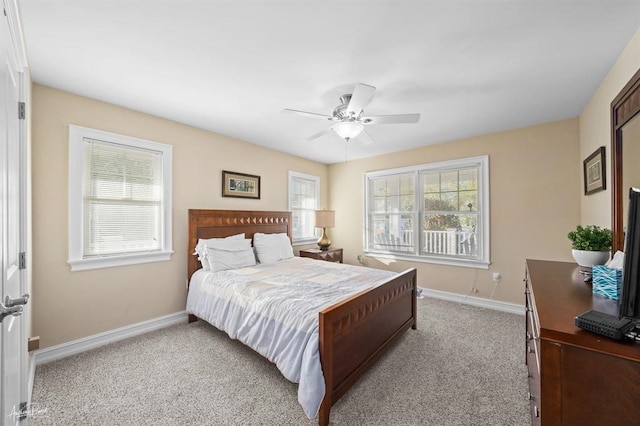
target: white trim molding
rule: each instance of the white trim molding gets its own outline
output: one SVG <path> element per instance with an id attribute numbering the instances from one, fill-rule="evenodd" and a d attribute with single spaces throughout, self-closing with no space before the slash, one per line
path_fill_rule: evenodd
<path id="1" fill-rule="evenodd" d="M 321 177 L 309 174 L 290 170 L 288 173 L 288 211 L 292 213 L 292 221 L 296 223 L 296 218 L 301 222 L 300 214 L 310 210 L 307 205 L 305 208 L 299 207 L 295 208 L 299 213 L 294 212 L 292 190 L 294 180 L 313 182 L 315 189 L 315 204 L 312 211 L 318 210 L 320 206 L 320 178 Z M 319 236 L 318 228 L 313 227 L 315 233 L 313 237 L 308 237 L 302 238 L 295 235 L 296 227 L 294 225 L 294 235 L 292 235 L 292 245 L 295 246 L 311 244 L 315 243 Z M 302 226 L 299 222 L 297 226 Z"/>
<path id="2" fill-rule="evenodd" d="M 69 145 L 68 159 L 69 163 L 68 186 L 68 260 L 72 272 L 93 269 L 129 265 L 152 262 L 169 261 L 173 253 L 172 242 L 172 145 L 142 139 L 69 124 Z M 121 250 L 117 253 L 109 254 L 93 254 L 89 256 L 85 253 L 84 238 L 88 228 L 85 222 L 84 209 L 85 188 L 86 184 L 84 176 L 85 170 L 85 157 L 87 148 L 85 140 L 92 140 L 130 150 L 136 150 L 157 153 L 159 157 L 158 165 L 160 169 L 161 195 L 160 229 L 158 237 L 160 248 L 150 251 L 135 251 Z"/>
<path id="3" fill-rule="evenodd" d="M 176 313 L 137 323 L 79 339 L 54 346 L 34 351 L 35 365 L 39 365 L 57 360 L 121 340 L 181 323 L 185 322 L 189 319 L 186 311 L 181 311 Z"/>
<path id="4" fill-rule="evenodd" d="M 28 360 L 28 373 L 27 401 L 28 405 L 31 405 L 33 387 L 35 379 L 36 364 L 35 361 L 35 355 L 29 353 Z"/>
<path id="5" fill-rule="evenodd" d="M 419 287 L 423 296 L 470 305 L 525 316 L 525 306 L 523 305 L 506 302 L 497 301 L 492 299 L 480 298 L 442 291 L 430 289 L 422 288 Z"/>
<path id="6" fill-rule="evenodd" d="M 417 262 L 421 262 L 482 269 L 488 269 L 490 265 L 490 196 L 489 173 L 489 155 L 478 156 L 368 172 L 364 173 L 364 224 L 363 241 L 364 253 L 371 257 Z M 441 173 L 462 169 L 477 169 L 477 210 L 472 214 L 478 216 L 474 234 L 478 243 L 476 255 L 443 252 L 438 254 L 426 252 L 424 230 L 422 226 L 415 225 L 422 223 L 429 210 L 425 210 L 424 202 L 423 173 Z M 403 210 L 399 205 L 378 207 L 373 195 L 372 180 L 394 178 L 399 176 L 410 178 L 413 192 L 413 202 L 409 210 Z M 394 218 L 394 233 L 383 229 L 383 234 L 398 238 L 402 232 L 400 228 L 403 218 L 410 218 L 413 225 L 407 231 L 415 234 L 411 241 L 403 241 L 403 248 L 376 248 L 375 235 L 378 226 L 377 221 L 384 223 L 384 227 L 390 227 L 390 218 Z M 463 211 L 457 210 L 450 212 L 455 215 L 463 215 Z M 411 197 L 408 192 L 405 197 Z M 387 196 L 398 197 L 392 194 Z"/>

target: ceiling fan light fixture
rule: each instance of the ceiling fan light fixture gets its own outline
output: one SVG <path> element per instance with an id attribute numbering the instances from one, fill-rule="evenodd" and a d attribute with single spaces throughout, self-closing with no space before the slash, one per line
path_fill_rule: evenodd
<path id="1" fill-rule="evenodd" d="M 342 139 L 348 140 L 353 138 L 359 135 L 362 131 L 363 127 L 360 123 L 354 122 L 350 122 L 341 122 L 336 124 L 332 128 Z"/>
<path id="2" fill-rule="evenodd" d="M 376 88 L 367 84 L 357 83 L 352 94 L 345 94 L 340 97 L 340 104 L 333 111 L 332 115 L 321 114 L 310 112 L 284 108 L 283 112 L 291 113 L 314 118 L 320 118 L 334 122 L 334 125 L 308 138 L 308 140 L 313 140 L 323 136 L 332 131 L 347 142 L 351 139 L 359 136 L 358 141 L 365 145 L 370 144 L 374 142 L 364 129 L 364 125 L 379 124 L 394 124 L 417 123 L 420 117 L 420 113 L 385 115 L 365 116 L 364 110 L 374 95 Z"/>

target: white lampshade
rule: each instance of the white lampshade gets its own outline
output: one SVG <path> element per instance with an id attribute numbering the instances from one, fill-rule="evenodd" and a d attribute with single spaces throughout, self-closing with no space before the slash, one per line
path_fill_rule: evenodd
<path id="1" fill-rule="evenodd" d="M 363 127 L 360 123 L 347 121 L 345 122 L 341 122 L 336 124 L 332 128 L 340 137 L 347 140 L 355 137 L 359 135 L 363 129 Z"/>
<path id="2" fill-rule="evenodd" d="M 319 210 L 315 212 L 315 226 L 319 228 L 331 228 L 335 226 L 335 211 L 331 210 Z"/>

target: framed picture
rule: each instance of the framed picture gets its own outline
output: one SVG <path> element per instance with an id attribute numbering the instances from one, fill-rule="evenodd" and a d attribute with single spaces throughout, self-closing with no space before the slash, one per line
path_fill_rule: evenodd
<path id="1" fill-rule="evenodd" d="M 605 153 L 605 147 L 600 147 L 584 160 L 583 165 L 584 189 L 585 195 L 589 195 L 596 192 L 606 189 L 605 160 L 606 162 Z"/>
<path id="2" fill-rule="evenodd" d="M 260 177 L 258 176 L 241 173 L 226 171 L 222 170 L 222 197 L 228 197 L 245 198 L 260 199 Z"/>

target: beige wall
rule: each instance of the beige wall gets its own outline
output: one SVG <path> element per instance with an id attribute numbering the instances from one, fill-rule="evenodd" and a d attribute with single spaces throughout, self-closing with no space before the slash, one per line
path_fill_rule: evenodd
<path id="1" fill-rule="evenodd" d="M 570 242 L 565 236 L 580 220 L 579 194 L 581 181 L 574 162 L 579 154 L 578 119 L 573 119 L 436 145 L 330 166 L 329 172 L 330 204 L 336 211 L 336 228 L 332 229 L 331 236 L 335 246 L 344 247 L 346 262 L 355 264 L 357 255 L 363 252 L 363 225 L 364 185 L 363 172 L 484 155 L 488 155 L 490 164 L 491 234 L 491 266 L 489 270 L 411 262 L 398 262 L 387 265 L 371 257 L 367 258 L 367 265 L 398 271 L 411 267 L 418 268 L 418 280 L 421 287 L 466 295 L 474 284 L 479 290 L 478 297 L 489 298 L 494 288 L 492 272 L 500 272 L 503 277 L 494 294 L 495 300 L 523 304 L 523 291 L 524 259 L 530 258 L 571 261 Z"/>
<path id="2" fill-rule="evenodd" d="M 618 58 L 615 63 L 602 82 L 579 117 L 580 129 L 580 158 L 578 162 L 582 174 L 582 161 L 600 146 L 606 146 L 607 164 L 607 186 L 606 190 L 587 196 L 582 195 L 584 190 L 581 186 L 581 224 L 592 224 L 612 228 L 611 205 L 611 160 L 612 150 L 611 146 L 610 111 L 611 103 L 629 80 L 640 67 L 640 28 Z"/>
<path id="3" fill-rule="evenodd" d="M 185 281 L 187 277 L 187 208 L 213 208 L 255 210 L 287 210 L 287 172 L 293 170 L 320 176 L 322 205 L 328 205 L 328 166 L 194 128 L 39 85 L 33 85 L 32 105 L 33 259 L 33 335 L 41 336 L 41 348 L 54 345 L 131 324 L 184 310 L 186 297 Z M 67 263 L 68 249 L 67 204 L 68 186 L 68 123 L 169 144 L 173 146 L 173 234 L 174 254 L 171 261 L 71 273 Z M 261 200 L 249 200 L 221 197 L 221 173 L 222 169 L 260 175 L 262 186 Z"/>

